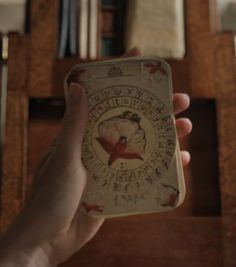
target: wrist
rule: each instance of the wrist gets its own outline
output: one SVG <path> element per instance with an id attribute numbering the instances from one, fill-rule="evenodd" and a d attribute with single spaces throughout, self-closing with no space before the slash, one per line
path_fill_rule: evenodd
<path id="1" fill-rule="evenodd" d="M 0 267 L 2 266 L 7 267 L 16 267 L 20 266 L 25 267 L 56 267 L 50 261 L 47 253 L 43 247 L 39 246 L 29 246 L 25 247 L 7 243 L 8 244 L 2 244 L 0 250 L 1 250 L 0 255 Z"/>

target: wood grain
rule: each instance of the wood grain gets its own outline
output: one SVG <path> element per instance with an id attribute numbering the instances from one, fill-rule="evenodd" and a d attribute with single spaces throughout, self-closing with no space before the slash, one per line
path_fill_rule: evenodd
<path id="1" fill-rule="evenodd" d="M 107 220 L 96 237 L 79 252 L 66 263 L 60 266 L 72 267 L 80 265 L 86 267 L 94 266 L 101 267 L 116 266 L 123 267 L 134 266 L 141 267 L 145 266 L 150 267 L 158 266 L 173 267 L 187 266 L 196 267 L 222 267 L 221 240 L 221 219 L 217 217 L 213 218 L 198 218 L 194 217 L 182 218 L 177 217 L 173 218 L 164 219 L 159 215 L 142 215 L 116 219 Z"/>
<path id="2" fill-rule="evenodd" d="M 58 5 L 59 1 L 55 0 L 48 1 L 36 0 L 32 2 L 30 24 L 31 24 L 30 53 L 30 61 L 29 84 L 29 96 L 34 97 L 47 97 L 52 95 L 52 85 L 53 59 L 57 56 L 58 20 Z"/>
<path id="3" fill-rule="evenodd" d="M 181 60 L 167 60 L 172 70 L 173 92 L 181 92 L 189 94 L 191 94 L 191 87 L 189 69 L 189 62 L 188 58 L 185 58 Z"/>
<path id="4" fill-rule="evenodd" d="M 23 205 L 25 196 L 25 190 L 26 184 L 25 184 L 27 156 L 27 127 L 28 105 L 28 99 L 26 95 L 26 82 L 28 67 L 27 55 L 28 47 L 28 38 L 25 36 L 20 36 L 16 34 L 11 34 L 9 37 L 9 54 L 8 67 L 9 71 L 8 78 L 8 87 L 6 108 L 6 118 L 5 141 L 3 153 L 3 173 L 1 179 L 1 214 L 0 219 L 1 231 L 5 230 L 14 219 L 21 209 Z"/>
<path id="5" fill-rule="evenodd" d="M 217 135 L 216 112 L 216 104 L 214 100 L 198 99 L 193 99 L 190 108 L 178 117 L 186 117 L 190 118 L 193 124 L 193 128 L 192 132 L 188 138 L 182 145 L 182 148 L 190 151 L 191 155 L 191 161 L 188 167 L 190 173 L 185 180 L 189 180 L 187 190 L 191 192 L 188 202 L 191 202 L 192 211 L 192 215 L 205 216 L 216 216 L 221 214 L 220 191 L 218 160 L 218 152 L 217 148 L 218 144 Z"/>
<path id="6" fill-rule="evenodd" d="M 235 179 L 236 175 L 236 170 L 235 166 L 236 162 L 236 156 L 235 152 L 236 144 L 236 140 L 234 134 L 236 131 L 236 123 L 235 125 L 236 117 L 236 75 L 235 71 L 236 67 L 235 60 L 235 52 L 233 42 L 233 35 L 228 33 L 229 34 L 223 34 L 216 36 L 216 59 L 217 65 L 215 79 L 216 83 L 217 97 L 218 133 L 219 137 L 219 162 L 221 178 L 220 180 L 221 186 L 221 200 L 223 220 L 223 236 L 224 252 L 225 266 L 232 267 L 236 265 L 236 257 L 235 253 L 236 243 L 236 227 L 235 223 L 236 215 L 236 183 Z"/>
<path id="7" fill-rule="evenodd" d="M 44 156 L 49 151 L 56 139 L 58 133 L 61 127 L 61 121 L 63 116 L 64 110 L 64 101 L 60 99 L 56 100 L 41 101 L 34 99 L 36 100 L 31 100 L 29 108 L 30 114 L 29 118 L 28 131 L 28 143 L 29 147 L 28 152 L 28 163 L 27 186 L 27 197 L 29 197 L 34 174 L 35 171 L 39 163 Z"/>
<path id="8" fill-rule="evenodd" d="M 222 245 L 223 243 L 223 248 L 222 250 L 224 262 L 224 266 L 229 267 L 235 267 L 236 265 L 236 257 L 235 253 L 236 243 L 236 216 L 223 216 L 222 221 L 222 232 L 223 240 Z"/>
<path id="9" fill-rule="evenodd" d="M 189 60 L 190 88 L 191 97 L 215 97 L 214 76 L 215 57 L 214 50 L 214 36 L 212 32 L 211 25 L 211 13 L 209 1 L 203 0 L 185 0 L 186 20 L 186 45 L 187 51 L 186 55 Z"/>
<path id="10" fill-rule="evenodd" d="M 29 59 L 28 55 L 29 47 L 29 36 L 24 35 L 24 36 L 17 34 L 13 33 L 9 35 L 9 45 L 8 72 L 8 91 L 27 91 L 27 81 L 29 65 Z"/>
<path id="11" fill-rule="evenodd" d="M 24 180 L 26 172 L 26 155 L 27 151 L 26 147 L 27 127 L 27 99 L 24 94 L 18 93 L 14 91 L 9 91 L 7 98 L 7 116 L 6 129 L 5 133 L 6 135 L 4 147 L 3 162 L 3 175 L 1 181 L 2 188 L 1 193 L 1 231 L 4 231 L 11 223 L 22 208 L 23 206 L 25 195 L 25 182 Z"/>

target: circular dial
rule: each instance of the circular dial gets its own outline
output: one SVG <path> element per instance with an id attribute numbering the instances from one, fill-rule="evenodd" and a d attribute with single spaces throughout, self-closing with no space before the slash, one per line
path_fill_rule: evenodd
<path id="1" fill-rule="evenodd" d="M 125 193 L 146 188 L 160 179 L 163 173 L 167 171 L 175 153 L 176 140 L 173 120 L 166 106 L 155 96 L 146 90 L 136 87 L 125 85 L 121 85 L 102 89 L 89 96 L 89 119 L 83 142 L 83 161 L 92 180 L 106 190 L 119 193 Z"/>

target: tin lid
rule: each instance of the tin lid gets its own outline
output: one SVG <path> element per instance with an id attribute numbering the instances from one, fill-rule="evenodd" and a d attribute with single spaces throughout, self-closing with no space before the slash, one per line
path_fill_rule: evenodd
<path id="1" fill-rule="evenodd" d="M 182 202 L 185 190 L 183 173 L 178 142 L 176 134 L 172 103 L 172 89 L 170 68 L 166 62 L 157 58 L 147 58 L 140 57 L 96 62 L 88 64 L 77 65 L 70 71 L 66 79 L 65 86 L 71 81 L 78 82 L 85 87 L 89 101 L 89 119 L 83 142 L 83 162 L 89 174 L 89 178 L 86 190 L 83 196 L 81 209 L 92 215 L 108 217 L 151 212 L 160 212 L 172 209 Z"/>

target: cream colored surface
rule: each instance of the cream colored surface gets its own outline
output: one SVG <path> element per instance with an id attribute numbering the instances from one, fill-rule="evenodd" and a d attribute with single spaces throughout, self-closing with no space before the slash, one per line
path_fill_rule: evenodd
<path id="1" fill-rule="evenodd" d="M 219 0 L 217 1 L 218 7 L 218 11 L 221 17 L 221 30 L 222 30 L 236 31 L 236 0 Z"/>
<path id="2" fill-rule="evenodd" d="M 23 33 L 24 29 L 24 25 L 25 21 L 24 16 L 25 18 L 25 8 L 26 0 L 0 0 L 0 32 L 7 32 L 16 31 L 22 33 Z"/>
<path id="3" fill-rule="evenodd" d="M 90 178 L 83 196 L 81 209 L 94 216 L 110 217 L 141 213 L 161 212 L 171 210 L 182 203 L 185 193 L 184 179 L 178 143 L 174 121 L 172 102 L 172 89 L 170 68 L 163 60 L 156 58 L 142 58 L 124 59 L 77 65 L 71 71 L 78 71 L 79 82 L 85 86 L 89 99 L 89 118 L 85 136 L 83 142 L 83 161 L 88 171 Z M 110 161 L 112 155 L 118 151 L 113 149 L 115 145 L 120 147 L 120 136 L 125 137 L 128 145 L 134 136 L 128 134 L 137 128 L 145 133 L 142 137 L 145 147 L 144 151 L 139 149 L 141 143 L 138 137 L 134 152 L 137 157 L 126 158 L 122 156 L 129 151 L 125 149 L 115 160 Z M 120 116 L 128 111 L 129 119 L 135 114 L 135 119 L 128 123 L 128 117 Z M 122 128 L 122 133 L 116 134 L 124 124 L 128 127 Z M 114 129 L 114 119 L 117 123 Z"/>
<path id="4" fill-rule="evenodd" d="M 184 57 L 185 51 L 184 26 L 183 0 L 150 0 L 146 1 L 140 0 L 131 0 L 128 11 L 128 15 L 126 41 L 126 48 L 128 49 L 137 45 L 141 50 L 144 56 L 157 56 L 165 58 L 175 58 L 179 59 Z"/>
<path id="5" fill-rule="evenodd" d="M 26 0 L 0 0 L 0 4 L 22 4 L 26 3 Z"/>

